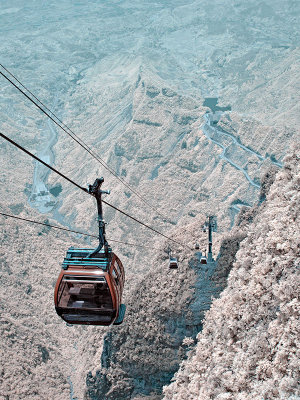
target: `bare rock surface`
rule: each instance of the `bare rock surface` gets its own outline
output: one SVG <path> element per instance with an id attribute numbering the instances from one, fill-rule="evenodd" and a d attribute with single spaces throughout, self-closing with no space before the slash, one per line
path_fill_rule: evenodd
<path id="1" fill-rule="evenodd" d="M 121 328 L 117 329 L 113 328 L 105 337 L 100 369 L 94 375 L 89 373 L 87 381 L 87 394 L 90 399 L 129 399 L 141 395 L 148 399 L 160 397 L 163 382 L 169 382 L 179 363 L 186 358 L 186 353 L 193 348 L 197 333 L 202 330 L 205 313 L 209 310 L 213 299 L 218 297 L 221 291 L 226 287 L 228 275 L 233 267 L 240 246 L 251 230 L 263 211 L 267 206 L 264 201 L 279 169 L 279 167 L 269 170 L 262 179 L 262 186 L 259 201 L 252 208 L 244 207 L 239 214 L 237 223 L 228 234 L 220 236 L 214 234 L 214 242 L 220 250 L 216 260 L 205 265 L 200 263 L 201 252 L 186 251 L 182 252 L 178 248 L 179 262 L 179 271 L 168 271 L 167 264 L 162 256 L 153 260 L 154 269 L 143 278 L 131 293 L 128 302 L 129 309 L 126 320 Z M 205 221 L 196 217 L 194 222 L 190 225 L 186 225 L 184 231 L 179 228 L 175 228 L 173 238 L 178 239 L 183 235 L 190 241 Z M 205 238 L 204 234 L 200 245 L 205 248 Z M 159 255 L 164 253 L 161 249 L 157 249 Z M 140 354 L 148 354 L 142 358 Z"/>
<path id="2" fill-rule="evenodd" d="M 228 277 L 227 286 L 218 299 L 214 301 L 210 309 L 206 314 L 203 329 L 197 338 L 197 345 L 182 364 L 172 384 L 165 388 L 165 399 L 206 399 L 210 398 L 223 399 L 285 399 L 299 396 L 299 371 L 297 367 L 299 358 L 299 290 L 298 286 L 300 254 L 299 249 L 299 146 L 286 159 L 285 169 L 278 173 L 267 197 L 266 202 L 251 224 L 246 238 L 242 243 L 232 270 Z"/>
<path id="3" fill-rule="evenodd" d="M 89 374 L 87 381 L 87 394 L 90 399 L 129 399 L 141 395 L 155 397 L 160 395 L 164 382 L 168 382 L 178 368 L 179 364 L 194 341 L 197 334 L 201 329 L 205 311 L 209 308 L 212 297 L 217 297 L 222 287 L 212 280 L 215 269 L 215 261 L 204 265 L 200 264 L 201 253 L 196 254 L 191 250 L 177 253 L 179 264 L 179 270 L 169 270 L 168 264 L 166 260 L 167 246 L 156 249 L 158 256 L 152 258 L 152 268 L 131 290 L 127 303 L 127 310 L 126 320 L 121 327 L 112 327 L 105 336 L 103 351 L 101 359 L 101 366 L 95 374 Z M 182 235 L 179 230 L 173 236 L 176 240 Z M 191 226 L 190 233 L 195 227 Z"/>

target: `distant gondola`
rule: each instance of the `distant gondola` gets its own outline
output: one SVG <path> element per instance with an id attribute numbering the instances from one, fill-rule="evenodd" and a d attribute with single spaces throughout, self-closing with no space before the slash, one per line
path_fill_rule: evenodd
<path id="1" fill-rule="evenodd" d="M 108 325 L 113 324 L 117 325 L 122 323 L 124 316 L 126 307 L 121 303 L 125 277 L 124 269 L 122 264 L 118 257 L 113 253 L 106 240 L 105 235 L 105 225 L 102 215 L 102 208 L 101 193 L 108 193 L 100 190 L 103 178 L 96 180 L 94 184 L 89 186 L 89 192 L 96 197 L 98 209 L 99 233 L 99 245 L 96 250 L 71 247 L 68 251 L 62 265 L 62 270 L 59 275 L 55 288 L 54 299 L 56 312 L 63 320 L 70 324 L 95 325 Z"/>
<path id="2" fill-rule="evenodd" d="M 177 258 L 172 256 L 171 253 L 171 249 L 169 246 L 167 252 L 168 250 L 169 260 L 169 269 L 177 269 L 178 267 L 178 262 Z"/>
<path id="3" fill-rule="evenodd" d="M 205 256 L 201 256 L 200 263 L 203 264 L 207 264 L 207 257 Z"/>
<path id="4" fill-rule="evenodd" d="M 178 263 L 177 258 L 173 257 L 170 257 L 169 260 L 169 268 L 172 269 L 177 269 L 178 267 Z"/>

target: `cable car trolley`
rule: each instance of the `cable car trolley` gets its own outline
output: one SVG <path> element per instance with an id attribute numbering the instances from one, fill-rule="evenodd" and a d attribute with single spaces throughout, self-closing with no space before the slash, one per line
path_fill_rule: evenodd
<path id="1" fill-rule="evenodd" d="M 171 254 L 171 250 L 169 246 L 168 250 L 169 260 L 169 269 L 178 269 L 178 262 L 177 258 L 172 256 Z"/>
<path id="2" fill-rule="evenodd" d="M 125 278 L 125 274 L 123 266 L 119 258 L 112 251 L 105 238 L 105 224 L 103 220 L 101 194 L 105 193 L 109 194 L 109 191 L 102 191 L 101 186 L 105 179 L 101 178 L 96 180 L 94 184 L 89 186 L 89 192 L 96 197 L 98 209 L 99 237 L 99 246 L 95 249 L 76 248 L 72 247 L 68 250 L 63 262 L 61 271 L 56 284 L 54 296 L 55 308 L 58 315 L 65 321 L 70 324 L 93 325 L 103 325 L 105 326 L 113 324 L 117 325 L 122 324 L 126 308 L 121 302 Z"/>

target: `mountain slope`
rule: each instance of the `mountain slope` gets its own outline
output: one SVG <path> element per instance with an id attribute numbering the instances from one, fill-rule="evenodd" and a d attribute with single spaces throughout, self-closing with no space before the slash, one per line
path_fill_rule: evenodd
<path id="1" fill-rule="evenodd" d="M 298 146 L 290 156 L 286 157 L 284 170 L 278 173 L 267 197 L 266 203 L 251 225 L 246 239 L 242 242 L 233 268 L 228 277 L 228 285 L 219 298 L 215 300 L 206 315 L 203 330 L 198 336 L 198 342 L 194 350 L 190 352 L 188 359 L 183 362 L 171 385 L 165 388 L 165 400 L 175 400 L 238 399 L 245 400 L 262 399 L 287 399 L 293 395 L 300 395 L 298 384 L 299 374 L 299 340 L 300 334 L 298 322 L 299 316 L 299 275 L 300 253 L 299 233 L 300 221 L 300 155 Z"/>

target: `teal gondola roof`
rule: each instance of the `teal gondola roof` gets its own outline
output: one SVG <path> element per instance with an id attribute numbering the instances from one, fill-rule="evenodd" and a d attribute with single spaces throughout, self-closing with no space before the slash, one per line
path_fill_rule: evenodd
<path id="1" fill-rule="evenodd" d="M 76 248 L 70 247 L 67 252 L 66 256 L 62 264 L 62 269 L 67 270 L 69 266 L 76 266 L 85 268 L 86 267 L 90 267 L 99 268 L 105 271 L 107 270 L 110 264 L 111 260 L 111 251 L 108 258 L 106 255 L 104 249 L 97 253 L 91 257 L 88 257 L 89 254 L 93 253 L 94 249 Z"/>

